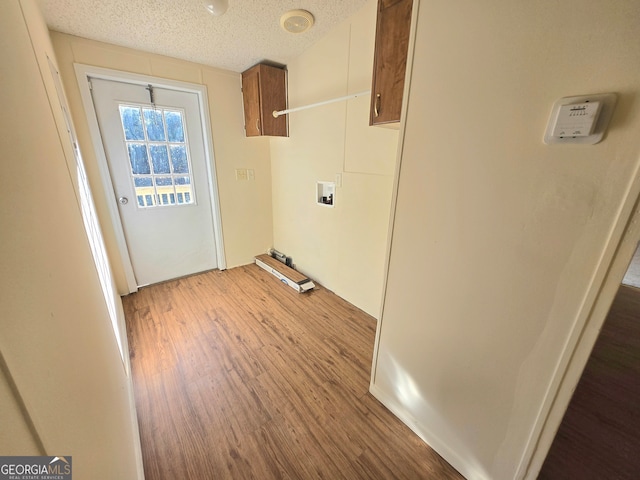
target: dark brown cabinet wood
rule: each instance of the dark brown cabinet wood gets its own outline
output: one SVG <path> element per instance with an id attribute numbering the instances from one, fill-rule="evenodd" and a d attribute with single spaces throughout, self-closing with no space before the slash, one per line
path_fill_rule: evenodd
<path id="1" fill-rule="evenodd" d="M 286 79 L 286 70 L 264 64 L 258 64 L 242 73 L 242 86 L 246 136 L 288 136 L 287 115 L 282 115 L 277 118 L 273 117 L 273 111 L 283 110 L 287 108 Z"/>
<path id="2" fill-rule="evenodd" d="M 400 121 L 410 31 L 413 0 L 379 0 L 378 5 L 373 75 L 370 116 L 370 125 L 377 125 Z"/>

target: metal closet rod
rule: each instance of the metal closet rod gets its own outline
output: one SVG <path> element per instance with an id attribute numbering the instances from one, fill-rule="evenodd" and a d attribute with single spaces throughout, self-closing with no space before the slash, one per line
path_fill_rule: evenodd
<path id="1" fill-rule="evenodd" d="M 298 111 L 312 108 L 324 105 L 341 101 L 344 101 L 355 98 L 359 96 L 370 95 L 371 91 L 362 92 L 341 97 L 311 104 L 294 108 L 277 111 L 273 111 L 272 115 L 276 118 L 282 115 Z"/>

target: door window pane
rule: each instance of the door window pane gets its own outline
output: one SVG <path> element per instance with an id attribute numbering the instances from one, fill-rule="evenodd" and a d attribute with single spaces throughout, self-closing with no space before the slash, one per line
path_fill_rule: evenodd
<path id="1" fill-rule="evenodd" d="M 144 109 L 145 126 L 147 131 L 147 136 L 150 141 L 165 141 L 165 135 L 164 124 L 162 118 L 162 110 Z"/>
<path id="2" fill-rule="evenodd" d="M 141 105 L 123 104 L 119 106 L 123 130 L 129 158 L 138 207 L 144 208 L 173 205 L 186 205 L 195 203 L 188 144 L 184 127 L 184 115 L 182 111 L 174 109 L 166 109 L 162 107 L 151 108 Z"/>
<path id="3" fill-rule="evenodd" d="M 193 194 L 190 177 L 186 176 L 180 177 L 175 177 L 175 189 L 178 196 L 178 203 L 182 204 L 183 203 L 188 204 L 192 202 Z"/>
<path id="4" fill-rule="evenodd" d="M 147 148 L 145 144 L 129 143 L 128 146 L 128 152 L 131 166 L 132 174 L 147 174 L 151 173 L 147 153 Z"/>
<path id="5" fill-rule="evenodd" d="M 171 177 L 156 177 L 156 185 L 159 186 L 172 186 L 173 184 Z"/>
<path id="6" fill-rule="evenodd" d="M 152 177 L 150 176 L 141 176 L 139 177 L 134 177 L 134 182 L 137 201 L 138 205 L 141 207 L 149 206 L 146 204 L 147 196 L 150 201 L 155 194 Z"/>
<path id="7" fill-rule="evenodd" d="M 177 111 L 165 111 L 165 119 L 166 123 L 169 142 L 185 142 L 183 123 L 182 118 L 182 113 Z"/>
<path id="8" fill-rule="evenodd" d="M 163 144 L 164 145 L 150 145 L 150 150 L 154 173 L 157 174 L 167 174 L 171 173 L 167 149 L 167 146 Z"/>
<path id="9" fill-rule="evenodd" d="M 125 140 L 144 140 L 144 135 L 141 117 L 141 110 L 139 107 L 120 105 L 120 112 L 125 138 Z"/>
<path id="10" fill-rule="evenodd" d="M 153 186 L 152 179 L 151 177 L 136 177 L 135 179 L 134 177 L 135 186 L 138 187 L 151 187 Z"/>
<path id="11" fill-rule="evenodd" d="M 175 204 L 174 188 L 172 178 L 170 177 L 156 177 L 156 190 L 158 194 L 159 199 L 159 203 L 163 205 L 171 205 Z"/>
<path id="12" fill-rule="evenodd" d="M 186 148 L 185 145 L 171 145 L 170 147 L 172 164 L 174 173 L 187 174 L 189 173 L 189 168 L 187 160 Z"/>

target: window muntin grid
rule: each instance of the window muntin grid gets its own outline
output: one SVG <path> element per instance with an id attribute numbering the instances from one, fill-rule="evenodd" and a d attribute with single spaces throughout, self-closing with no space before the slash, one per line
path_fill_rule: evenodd
<path id="1" fill-rule="evenodd" d="M 151 108 L 147 106 L 131 104 L 120 104 L 119 109 L 131 174 L 136 194 L 136 205 L 140 208 L 194 204 L 195 202 L 188 143 L 184 126 L 184 111 L 178 109 L 161 107 Z"/>

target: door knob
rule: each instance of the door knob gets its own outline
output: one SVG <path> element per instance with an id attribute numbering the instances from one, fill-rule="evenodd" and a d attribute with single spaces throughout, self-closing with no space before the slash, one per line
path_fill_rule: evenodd
<path id="1" fill-rule="evenodd" d="M 120 196 L 118 200 L 121 205 L 125 205 L 128 204 L 128 198 L 123 196 L 121 198 Z"/>

